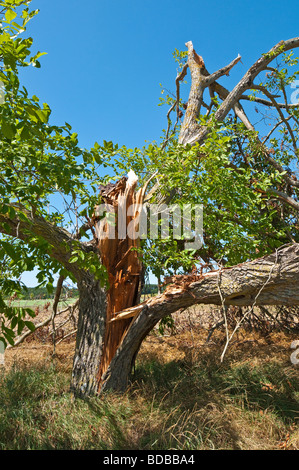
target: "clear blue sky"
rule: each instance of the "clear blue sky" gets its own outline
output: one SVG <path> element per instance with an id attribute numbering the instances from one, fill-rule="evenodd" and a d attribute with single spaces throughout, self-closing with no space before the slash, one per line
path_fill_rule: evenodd
<path id="1" fill-rule="evenodd" d="M 243 60 L 231 71 L 230 78 L 222 78 L 222 83 L 230 88 L 237 82 L 256 59 L 282 39 L 288 39 L 299 35 L 299 1 L 227 1 L 213 0 L 207 1 L 183 0 L 91 0 L 84 2 L 77 0 L 33 0 L 30 7 L 40 9 L 40 13 L 28 25 L 27 34 L 34 37 L 33 51 L 39 50 L 49 53 L 41 58 L 42 69 L 27 68 L 21 73 L 22 81 L 31 94 L 35 94 L 52 108 L 52 121 L 62 125 L 67 120 L 79 135 L 79 142 L 82 147 L 91 147 L 95 141 L 109 140 L 132 147 L 143 145 L 145 141 L 158 140 L 166 123 L 166 109 L 158 106 L 160 94 L 160 83 L 171 91 L 175 91 L 176 64 L 171 56 L 174 49 L 185 50 L 185 42 L 192 40 L 197 53 L 203 56 L 208 69 L 211 73 L 229 62 L 240 53 Z M 34 283 L 32 275 L 23 279 L 29 286 Z"/>

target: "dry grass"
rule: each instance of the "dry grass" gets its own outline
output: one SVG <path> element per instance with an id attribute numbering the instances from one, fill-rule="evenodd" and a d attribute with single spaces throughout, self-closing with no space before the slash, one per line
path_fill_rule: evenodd
<path id="1" fill-rule="evenodd" d="M 49 342 L 34 341 L 25 343 L 6 352 L 6 369 L 0 377 L 0 449 L 147 449 L 151 450 L 172 449 L 192 450 L 217 449 L 299 449 L 299 368 L 290 362 L 290 344 L 297 336 L 281 333 L 274 333 L 265 336 L 255 333 L 240 332 L 229 349 L 223 365 L 219 361 L 224 343 L 224 335 L 219 331 L 214 334 L 210 343 L 206 344 L 207 330 L 187 316 L 177 325 L 177 332 L 161 337 L 154 333 L 148 337 L 141 348 L 131 386 L 124 396 L 110 394 L 84 401 L 72 398 L 68 391 L 74 348 L 74 341 L 58 344 L 55 361 L 51 357 L 52 347 Z"/>

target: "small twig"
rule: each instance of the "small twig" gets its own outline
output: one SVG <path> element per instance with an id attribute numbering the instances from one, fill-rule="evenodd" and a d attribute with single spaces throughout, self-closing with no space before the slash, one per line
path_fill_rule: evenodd
<path id="1" fill-rule="evenodd" d="M 276 124 L 267 135 L 262 142 L 262 143 L 264 146 L 266 142 L 277 128 L 278 127 L 284 122 L 283 120 L 281 120 L 276 123 Z M 286 121 L 290 120 L 293 116 L 291 115 L 286 118 L 285 118 L 285 122 Z"/>
<path id="2" fill-rule="evenodd" d="M 169 140 L 169 135 L 171 123 L 170 116 L 171 112 L 176 108 L 177 115 L 177 119 L 174 128 L 175 129 L 179 120 L 180 116 L 179 108 L 180 96 L 180 81 L 182 81 L 186 75 L 187 73 L 188 64 L 186 63 L 183 68 L 181 72 L 177 75 L 175 82 L 176 82 L 176 99 L 173 104 L 169 110 L 167 114 L 168 127 L 167 128 L 165 139 L 161 147 L 161 150 L 164 150 Z"/>
<path id="3" fill-rule="evenodd" d="M 225 327 L 226 337 L 226 348 L 230 342 L 228 325 L 227 316 L 227 305 L 225 305 L 225 300 L 222 294 L 220 284 L 221 274 L 221 270 L 220 268 L 217 278 L 217 286 L 219 293 L 222 305 L 223 319 L 223 323 Z M 222 355 L 221 357 L 221 363 L 223 360 Z"/>
<path id="4" fill-rule="evenodd" d="M 273 104 L 273 105 L 276 109 L 281 119 L 284 123 L 288 130 L 290 136 L 292 140 L 293 146 L 295 153 L 297 153 L 297 144 L 296 139 L 292 130 L 287 120 L 281 110 L 278 104 L 271 93 L 268 91 L 266 87 L 259 85 L 253 85 L 252 88 L 260 91 L 264 93 L 270 100 Z"/>
<path id="5" fill-rule="evenodd" d="M 62 313 L 67 312 L 65 311 L 70 310 L 70 313 L 66 320 L 62 322 L 62 323 L 58 325 L 57 329 L 60 329 L 72 319 L 72 317 L 74 321 L 74 311 L 77 306 L 79 301 L 77 300 L 76 302 L 60 312 L 59 311 L 56 315 L 56 317 Z M 53 335 L 53 331 L 52 330 L 49 334 L 49 336 L 51 336 Z"/>

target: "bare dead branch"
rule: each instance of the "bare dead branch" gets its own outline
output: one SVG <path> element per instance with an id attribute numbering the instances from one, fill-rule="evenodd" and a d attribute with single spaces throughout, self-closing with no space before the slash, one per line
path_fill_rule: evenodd
<path id="1" fill-rule="evenodd" d="M 297 143 L 293 132 L 289 124 L 281 110 L 272 94 L 268 91 L 266 87 L 259 85 L 252 85 L 252 89 L 258 90 L 263 92 L 270 100 L 273 104 L 274 107 L 276 108 L 281 119 L 284 123 L 287 128 L 289 133 L 292 140 L 293 145 L 295 153 L 297 154 L 298 149 L 297 147 Z"/>
<path id="2" fill-rule="evenodd" d="M 187 73 L 188 65 L 188 63 L 185 63 L 182 70 L 177 76 L 176 79 L 176 101 L 177 117 L 179 117 L 179 113 L 180 95 L 180 81 L 182 81 L 185 77 Z"/>
<path id="3" fill-rule="evenodd" d="M 210 75 L 208 74 L 202 57 L 197 54 L 193 46 L 192 40 L 185 44 L 188 49 L 188 64 L 191 74 L 191 87 L 186 111 L 183 123 L 181 127 L 179 138 L 179 143 L 184 144 L 189 143 L 191 136 L 197 133 L 200 128 L 197 122 L 201 106 L 204 104 L 203 97 L 204 90 L 217 80 L 220 76 L 227 75 L 231 69 L 241 58 L 240 55 L 228 65 L 220 69 L 215 73 Z M 210 107 L 206 105 L 208 111 Z"/>
<path id="4" fill-rule="evenodd" d="M 241 95 L 240 100 L 244 100 L 253 102 L 264 105 L 269 107 L 273 107 L 274 106 L 271 100 L 268 100 L 258 97 L 255 96 Z M 276 103 L 278 107 L 282 109 L 295 108 L 299 107 L 299 103 L 291 104 L 293 103 Z"/>
<path id="5" fill-rule="evenodd" d="M 66 335 L 64 336 L 58 341 L 57 342 L 56 344 L 58 345 L 59 344 L 63 341 L 76 333 L 77 333 L 77 327 L 76 329 L 72 331 Z"/>
<path id="6" fill-rule="evenodd" d="M 208 86 L 210 85 L 224 75 L 229 75 L 229 71 L 241 60 L 241 56 L 239 54 L 231 63 L 215 72 L 205 78 L 205 85 Z"/>
<path id="7" fill-rule="evenodd" d="M 226 306 L 223 296 L 222 298 L 222 302 L 224 314 L 226 331 L 226 343 L 220 358 L 220 361 L 223 362 L 227 349 L 231 341 L 235 334 L 239 329 L 241 325 L 249 314 L 252 313 L 254 308 L 257 303 L 258 299 L 262 292 L 266 287 L 271 280 L 272 275 L 278 262 L 278 250 L 276 250 L 276 256 L 275 261 L 272 266 L 269 273 L 268 277 L 258 291 L 254 299 L 250 309 L 245 312 L 242 317 L 237 323 L 231 334 L 229 334 L 227 321 L 226 314 L 227 304 Z M 219 291 L 221 292 L 220 286 Z M 282 247 L 279 248 L 282 249 Z"/>
<path id="8" fill-rule="evenodd" d="M 258 136 L 255 137 L 257 142 L 261 147 L 264 156 L 268 163 L 269 163 L 278 171 L 283 174 L 283 178 L 285 182 L 289 185 L 293 187 L 299 187 L 299 182 L 294 175 L 290 176 L 287 174 L 285 174 L 284 168 L 272 157 L 269 150 L 264 144 L 268 139 L 277 127 L 278 127 L 279 123 L 270 130 L 270 132 L 263 142 L 261 142 Z M 234 106 L 234 110 L 236 114 L 243 123 L 248 130 L 254 130 L 254 127 L 251 123 L 248 117 L 238 101 Z M 224 87 L 216 82 L 212 86 L 213 88 L 218 94 L 222 100 L 225 100 L 229 94 L 229 91 Z M 283 117 L 282 123 L 289 120 L 293 116 Z"/>
<path id="9" fill-rule="evenodd" d="M 261 72 L 278 56 L 282 53 L 294 48 L 299 47 L 299 37 L 298 37 L 285 41 L 281 41 L 277 44 L 267 53 L 262 55 L 249 69 L 243 77 L 226 98 L 216 112 L 214 118 L 218 121 L 222 121 L 233 107 L 238 102 L 245 91 L 251 89 L 255 78 Z M 195 117 L 194 112 L 186 121 L 186 114 L 185 119 L 181 129 L 180 140 L 181 143 L 188 144 L 202 143 L 209 133 L 209 125 L 200 127 L 195 125 L 198 114 Z M 195 73 L 193 77 L 191 72 L 192 81 L 190 95 L 191 91 L 195 95 L 193 101 L 198 103 L 200 101 L 202 92 L 202 85 L 200 87 Z M 188 124 L 190 124 L 190 131 L 187 133 Z M 194 118 L 189 122 L 190 118 Z M 198 106 L 195 110 L 198 111 Z M 191 66 L 189 63 L 190 69 L 191 71 Z"/>

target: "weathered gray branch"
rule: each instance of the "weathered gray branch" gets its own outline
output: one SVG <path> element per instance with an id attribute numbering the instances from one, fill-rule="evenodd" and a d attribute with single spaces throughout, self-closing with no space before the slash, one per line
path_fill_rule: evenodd
<path id="1" fill-rule="evenodd" d="M 199 132 L 200 128 L 197 122 L 201 106 L 203 105 L 203 98 L 204 90 L 217 80 L 217 79 L 226 74 L 227 76 L 231 68 L 242 58 L 238 55 L 231 63 L 215 72 L 213 74 L 207 75 L 205 65 L 203 59 L 196 52 L 191 41 L 186 43 L 188 50 L 188 61 L 187 63 L 189 67 L 191 75 L 191 87 L 185 115 L 183 123 L 181 127 L 179 138 L 179 143 L 184 145 L 188 143 L 192 142 L 193 136 Z"/>
<path id="2" fill-rule="evenodd" d="M 299 202 L 298 202 L 287 194 L 274 188 L 270 188 L 268 192 L 269 194 L 273 194 L 277 196 L 278 198 L 279 199 L 299 212 Z"/>
<path id="3" fill-rule="evenodd" d="M 276 45 L 267 53 L 262 55 L 249 69 L 244 76 L 229 94 L 215 113 L 214 118 L 218 121 L 223 121 L 229 112 L 240 99 L 246 90 L 251 89 L 254 80 L 260 72 L 261 72 L 278 56 L 282 53 L 297 47 L 299 47 L 299 37 L 298 37 L 285 41 L 281 41 Z M 184 144 L 188 144 L 203 143 L 209 132 L 209 125 L 200 127 L 196 125 L 196 120 L 199 114 L 190 116 L 186 113 L 180 136 L 180 142 Z M 192 80 L 191 89 L 194 103 L 198 102 L 201 98 L 202 90 L 197 76 L 194 73 L 194 79 L 191 73 Z M 188 126 L 190 126 L 190 130 L 189 133 L 187 132 Z M 190 123 L 190 117 L 193 118 Z"/>
<path id="4" fill-rule="evenodd" d="M 229 71 L 241 60 L 241 56 L 239 54 L 231 63 L 206 77 L 205 81 L 205 85 L 208 86 L 210 85 L 224 75 L 229 75 Z"/>
<path id="5" fill-rule="evenodd" d="M 269 107 L 273 107 L 274 106 L 272 101 L 270 100 L 268 100 L 258 97 L 255 96 L 241 95 L 240 100 L 244 100 L 253 102 L 264 105 Z M 294 103 L 277 103 L 277 106 L 283 109 L 292 108 L 290 109 L 299 107 L 299 102 L 298 104 Z"/>

